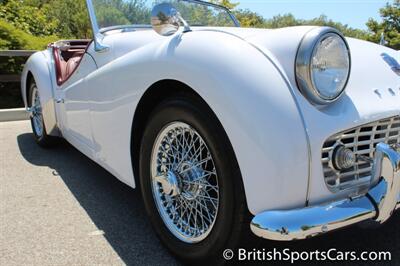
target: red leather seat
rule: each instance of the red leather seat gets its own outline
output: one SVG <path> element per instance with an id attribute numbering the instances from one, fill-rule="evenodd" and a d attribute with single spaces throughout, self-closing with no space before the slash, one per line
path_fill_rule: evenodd
<path id="1" fill-rule="evenodd" d="M 82 56 L 83 55 L 75 55 L 71 58 L 70 58 L 66 64 L 65 69 L 65 79 L 69 77 L 75 70 L 79 64 L 81 60 Z"/>
<path id="2" fill-rule="evenodd" d="M 64 58 L 65 55 L 62 55 L 60 49 L 56 47 L 55 47 L 53 52 L 56 66 L 57 81 L 58 85 L 60 85 L 70 78 L 70 77 L 79 65 L 82 58 L 85 52 L 86 51 L 77 51 L 73 52 L 71 57 L 66 57 L 69 58 L 67 61 Z M 64 51 L 64 53 L 68 53 L 68 51 Z"/>
<path id="3" fill-rule="evenodd" d="M 67 68 L 67 62 L 65 60 L 61 59 L 60 58 L 59 64 L 60 62 L 61 78 L 63 80 L 65 80 L 67 76 L 66 70 Z"/>

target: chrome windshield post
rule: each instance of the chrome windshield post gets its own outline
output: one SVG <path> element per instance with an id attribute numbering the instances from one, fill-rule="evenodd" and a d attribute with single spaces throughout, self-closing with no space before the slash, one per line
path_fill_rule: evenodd
<path id="1" fill-rule="evenodd" d="M 104 35 L 100 32 L 96 16 L 95 11 L 92 0 L 86 0 L 87 7 L 90 20 L 92 28 L 94 41 L 94 48 L 96 52 L 104 52 L 108 51 L 110 47 L 106 44 L 103 43 L 103 41 Z"/>

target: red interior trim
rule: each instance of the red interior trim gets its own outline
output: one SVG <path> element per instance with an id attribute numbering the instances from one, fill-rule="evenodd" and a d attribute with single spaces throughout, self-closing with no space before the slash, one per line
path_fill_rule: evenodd
<path id="1" fill-rule="evenodd" d="M 86 54 L 88 49 L 93 41 L 92 39 L 87 45 L 77 65 L 71 73 L 69 73 L 69 75 L 63 78 L 60 60 L 61 62 L 60 53 L 60 49 L 57 47 L 53 45 L 52 47 L 53 49 L 53 54 L 55 63 L 56 77 L 56 81 L 58 86 L 61 86 L 73 75 L 80 65 L 82 61 L 83 56 Z M 74 51 L 74 47 L 73 48 L 72 46 L 71 51 Z"/>
<path id="2" fill-rule="evenodd" d="M 57 85 L 60 86 L 62 85 L 64 81 L 63 82 L 61 67 L 60 61 L 59 48 L 53 46 L 53 53 L 55 64 L 56 73 L 56 77 Z"/>

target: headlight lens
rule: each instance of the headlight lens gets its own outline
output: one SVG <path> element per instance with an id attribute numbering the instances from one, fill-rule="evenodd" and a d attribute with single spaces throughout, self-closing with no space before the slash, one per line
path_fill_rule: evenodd
<path id="1" fill-rule="evenodd" d="M 342 38 L 335 34 L 330 34 L 320 41 L 315 50 L 312 58 L 311 69 L 311 73 L 312 81 L 321 98 L 331 100 L 336 98 L 344 88 L 348 78 L 350 65 L 347 47 Z"/>
<path id="2" fill-rule="evenodd" d="M 299 50 L 296 62 L 296 74 L 299 87 L 301 91 L 313 104 L 320 105 L 324 105 L 335 101 L 343 92 L 346 86 L 350 72 L 350 55 L 348 46 L 344 38 L 340 33 L 333 29 L 329 28 L 319 28 L 308 33 L 303 40 Z"/>

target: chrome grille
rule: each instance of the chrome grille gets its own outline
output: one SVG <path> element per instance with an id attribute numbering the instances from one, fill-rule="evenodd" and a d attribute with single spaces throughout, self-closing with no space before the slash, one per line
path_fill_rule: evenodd
<path id="1" fill-rule="evenodd" d="M 378 121 L 357 127 L 337 134 L 329 138 L 324 144 L 322 150 L 322 162 L 324 178 L 327 186 L 332 192 L 336 192 L 347 189 L 356 187 L 362 184 L 365 184 L 370 181 L 371 175 L 371 170 L 372 166 L 370 162 L 358 159 L 354 167 L 344 170 L 336 170 L 331 161 L 331 157 L 334 150 L 337 145 L 343 145 L 353 151 L 357 157 L 362 156 L 369 158 L 373 158 L 373 153 L 377 144 L 381 142 L 392 144 L 400 143 L 400 116 L 396 116 L 394 117 Z"/>

